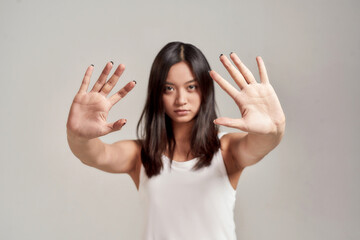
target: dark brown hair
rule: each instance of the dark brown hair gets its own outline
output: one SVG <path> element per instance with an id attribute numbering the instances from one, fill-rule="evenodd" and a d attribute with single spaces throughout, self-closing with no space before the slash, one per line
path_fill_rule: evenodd
<path id="1" fill-rule="evenodd" d="M 220 142 L 217 135 L 219 127 L 212 122 L 217 118 L 215 107 L 214 86 L 213 81 L 209 74 L 210 66 L 205 57 L 199 49 L 190 44 L 179 42 L 171 42 L 164 46 L 156 57 L 152 65 L 148 84 L 147 99 L 144 108 L 137 126 L 137 134 L 142 144 L 141 159 L 146 172 L 149 178 L 158 175 L 163 167 L 161 159 L 162 155 L 168 148 L 170 159 L 172 159 L 176 143 L 174 137 L 170 118 L 165 113 L 162 100 L 163 91 L 168 73 L 171 67 L 175 64 L 184 61 L 189 65 L 199 85 L 199 89 L 201 93 L 201 105 L 198 113 L 195 119 L 191 135 L 191 154 L 199 159 L 194 167 L 194 171 L 210 165 L 214 154 L 220 148 Z"/>

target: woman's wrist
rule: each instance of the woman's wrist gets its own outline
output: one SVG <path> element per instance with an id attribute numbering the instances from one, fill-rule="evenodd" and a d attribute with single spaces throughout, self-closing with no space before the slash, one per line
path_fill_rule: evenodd
<path id="1" fill-rule="evenodd" d="M 67 137 L 69 142 L 80 143 L 85 143 L 89 141 L 90 139 L 83 137 L 82 137 L 77 134 L 73 132 L 68 128 L 67 129 Z"/>

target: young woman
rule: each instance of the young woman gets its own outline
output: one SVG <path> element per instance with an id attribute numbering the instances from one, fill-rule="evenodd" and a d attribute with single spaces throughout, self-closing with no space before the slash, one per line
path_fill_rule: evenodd
<path id="1" fill-rule="evenodd" d="M 126 119 L 121 119 L 113 123 L 106 123 L 107 115 L 112 106 L 124 97 L 134 88 L 137 82 L 130 82 L 123 88 L 109 98 L 106 97 L 116 84 L 125 68 L 121 63 L 108 81 L 109 73 L 113 66 L 112 62 L 107 63 L 102 73 L 90 92 L 87 91 L 94 65 L 88 67 L 79 91 L 76 95 L 70 110 L 67 125 L 68 142 L 73 153 L 85 164 L 112 173 L 126 173 L 130 175 L 140 193 L 144 206 L 146 225 L 142 239 L 152 240 L 187 239 L 236 239 L 234 218 L 233 214 L 235 203 L 236 188 L 240 176 L 245 167 L 255 164 L 280 143 L 285 127 L 285 117 L 276 94 L 269 82 L 264 63 L 260 57 L 256 58 L 260 74 L 260 84 L 234 52 L 229 55 L 234 64 L 224 55 L 220 54 L 220 60 L 241 90 L 235 88 L 214 71 L 210 67 L 202 52 L 193 45 L 179 42 L 170 42 L 157 54 L 151 69 L 146 103 L 138 124 L 138 140 L 127 140 L 109 144 L 103 143 L 98 137 L 120 129 L 126 124 Z M 232 97 L 239 108 L 239 119 L 217 118 L 215 110 L 214 89 L 213 79 Z M 243 132 L 224 134 L 218 133 L 218 125 L 236 128 Z"/>

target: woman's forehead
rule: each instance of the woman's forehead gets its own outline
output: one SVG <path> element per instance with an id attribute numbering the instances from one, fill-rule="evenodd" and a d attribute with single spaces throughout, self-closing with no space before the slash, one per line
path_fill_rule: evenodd
<path id="1" fill-rule="evenodd" d="M 183 62 L 183 61 L 173 65 L 170 69 L 168 73 L 166 81 L 167 83 L 180 84 L 185 84 L 191 81 L 195 81 L 195 77 L 191 70 L 190 66 L 185 62 Z"/>

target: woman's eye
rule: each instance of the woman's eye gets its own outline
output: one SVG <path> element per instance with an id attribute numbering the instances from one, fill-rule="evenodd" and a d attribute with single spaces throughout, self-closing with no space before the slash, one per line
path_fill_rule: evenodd
<path id="1" fill-rule="evenodd" d="M 197 88 L 197 86 L 195 85 L 190 85 L 187 87 L 191 90 L 193 90 Z"/>
<path id="2" fill-rule="evenodd" d="M 165 86 L 164 91 L 167 92 L 172 91 L 174 88 L 170 86 Z"/>

